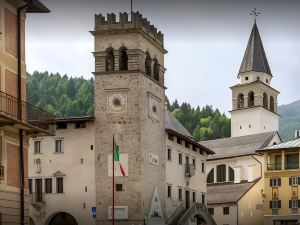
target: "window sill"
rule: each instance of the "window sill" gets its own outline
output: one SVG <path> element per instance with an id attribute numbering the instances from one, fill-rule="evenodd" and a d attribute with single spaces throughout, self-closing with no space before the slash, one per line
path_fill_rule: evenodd
<path id="1" fill-rule="evenodd" d="M 65 152 L 53 152 L 53 154 L 63 154 Z"/>

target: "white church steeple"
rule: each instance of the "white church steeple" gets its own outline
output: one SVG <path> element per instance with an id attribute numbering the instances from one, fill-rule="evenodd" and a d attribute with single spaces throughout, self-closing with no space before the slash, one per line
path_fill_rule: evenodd
<path id="1" fill-rule="evenodd" d="M 238 76 L 240 83 L 232 87 L 232 100 L 231 123 L 231 137 L 248 135 L 278 130 L 279 116 L 277 113 L 277 97 L 279 93 L 278 91 L 271 87 L 271 83 L 272 75 L 264 49 L 256 22 L 255 22 L 253 26 Z"/>

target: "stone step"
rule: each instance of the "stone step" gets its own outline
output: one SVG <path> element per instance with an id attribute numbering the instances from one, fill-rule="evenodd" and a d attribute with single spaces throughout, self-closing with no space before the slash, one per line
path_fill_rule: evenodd
<path id="1" fill-rule="evenodd" d="M 163 218 L 157 217 L 152 217 L 148 220 L 148 224 L 146 225 L 165 225 L 165 220 Z"/>

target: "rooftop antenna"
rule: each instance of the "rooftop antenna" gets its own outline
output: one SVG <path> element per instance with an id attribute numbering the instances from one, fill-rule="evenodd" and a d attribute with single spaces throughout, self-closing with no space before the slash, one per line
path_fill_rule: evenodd
<path id="1" fill-rule="evenodd" d="M 254 18 L 254 23 L 256 23 L 256 18 L 262 13 L 257 12 L 257 10 L 255 7 L 254 10 L 251 11 L 250 16 L 251 14 Z M 131 1 L 132 1 L 133 0 L 131 0 Z"/>

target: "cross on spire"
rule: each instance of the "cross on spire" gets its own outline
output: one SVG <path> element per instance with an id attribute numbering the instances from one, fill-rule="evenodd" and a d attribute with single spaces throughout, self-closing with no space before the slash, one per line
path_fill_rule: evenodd
<path id="1" fill-rule="evenodd" d="M 255 7 L 254 10 L 251 11 L 250 16 L 251 14 L 254 18 L 254 23 L 256 23 L 256 18 L 262 13 L 257 12 L 257 10 Z"/>

